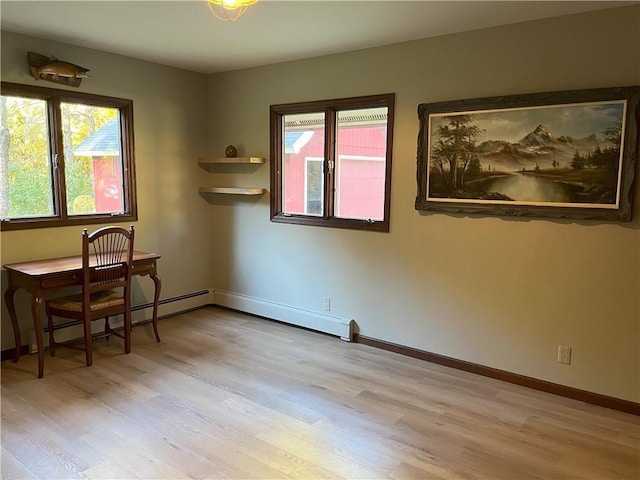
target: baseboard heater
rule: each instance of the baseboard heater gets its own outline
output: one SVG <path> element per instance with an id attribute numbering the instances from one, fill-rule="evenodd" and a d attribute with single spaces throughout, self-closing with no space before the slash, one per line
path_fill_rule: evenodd
<path id="1" fill-rule="evenodd" d="M 200 290 L 200 291 L 188 293 L 183 295 L 173 297 L 159 300 L 158 305 L 163 305 L 193 298 L 195 297 L 209 295 L 211 291 L 207 290 Z M 153 306 L 153 302 L 147 302 L 149 303 L 141 304 L 136 306 L 132 306 L 132 312 L 154 307 Z M 180 311 L 175 313 L 164 315 L 159 315 L 158 319 L 159 318 L 163 318 L 175 315 L 186 312 L 183 310 Z M 144 323 L 149 322 L 152 320 L 150 319 L 138 323 Z"/>
<path id="2" fill-rule="evenodd" d="M 345 341 L 352 341 L 354 320 L 319 313 L 289 306 L 236 293 L 215 289 L 212 293 L 212 305 L 224 307 L 259 316 L 289 324 L 302 327 L 336 336 Z"/>
<path id="3" fill-rule="evenodd" d="M 181 309 L 175 312 L 162 315 L 158 314 L 158 319 L 174 316 L 192 310 L 200 308 L 209 304 L 209 300 L 210 290 L 201 290 L 177 296 L 159 300 L 158 305 L 159 306 L 192 299 L 198 297 L 208 297 L 201 300 L 198 304 L 185 309 Z M 71 321 L 59 322 L 54 325 L 54 331 L 62 330 L 71 327 L 78 326 L 82 323 L 76 321 L 70 320 Z M 153 308 L 153 302 L 149 302 L 131 307 L 132 313 Z M 30 353 L 38 352 L 35 339 L 35 335 L 32 334 L 28 348 Z M 133 321 L 133 326 L 140 326 L 152 322 L 151 318 Z M 43 328 L 43 333 L 48 333 L 48 328 L 45 324 Z"/>
<path id="4" fill-rule="evenodd" d="M 158 301 L 158 306 L 188 299 L 193 298 L 198 296 L 209 295 L 209 290 L 202 290 L 200 291 L 186 294 L 161 300 Z M 59 322 L 54 325 L 54 330 L 62 329 L 79 324 L 79 322 L 71 320 L 66 322 Z M 130 307 L 132 312 L 140 311 L 146 309 L 153 308 L 153 302 L 150 302 Z M 159 319 L 177 315 L 181 313 L 184 313 L 189 310 L 180 310 L 179 312 L 163 315 L 158 315 Z M 133 326 L 141 325 L 152 322 L 151 318 L 134 322 Z M 48 334 L 48 326 L 43 326 L 43 332 Z M 201 308 L 200 306 L 195 308 Z"/>

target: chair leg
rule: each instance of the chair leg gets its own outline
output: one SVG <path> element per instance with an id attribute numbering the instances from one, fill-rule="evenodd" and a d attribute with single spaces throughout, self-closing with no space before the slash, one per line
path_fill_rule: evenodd
<path id="1" fill-rule="evenodd" d="M 109 316 L 105 317 L 105 324 L 104 329 L 105 333 L 109 334 L 111 332 L 111 328 L 109 322 Z M 110 338 L 110 334 L 106 336 L 106 341 L 108 342 Z"/>
<path id="2" fill-rule="evenodd" d="M 155 337 L 157 342 L 161 342 L 160 337 L 158 331 L 157 320 L 158 319 L 154 316 L 152 320 L 152 324 Z"/>
<path id="3" fill-rule="evenodd" d="M 48 322 L 48 337 L 49 349 L 51 357 L 55 357 L 55 346 L 54 333 L 53 316 L 50 311 L 47 305 L 45 308 Z"/>
<path id="4" fill-rule="evenodd" d="M 124 332 L 125 354 L 130 353 L 131 349 L 131 336 L 132 326 L 130 309 L 127 309 L 124 315 Z"/>
<path id="5" fill-rule="evenodd" d="M 89 318 L 84 318 L 84 337 L 85 347 L 86 365 L 91 366 L 93 362 L 92 349 L 92 342 L 91 321 Z"/>

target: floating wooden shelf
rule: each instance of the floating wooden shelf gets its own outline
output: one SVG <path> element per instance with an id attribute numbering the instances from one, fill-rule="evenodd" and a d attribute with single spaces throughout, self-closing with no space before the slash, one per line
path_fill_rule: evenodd
<path id="1" fill-rule="evenodd" d="M 234 164 L 262 164 L 266 162 L 265 158 L 255 157 L 216 157 L 214 158 L 199 158 L 198 163 L 201 167 L 206 168 L 211 165 Z"/>
<path id="2" fill-rule="evenodd" d="M 213 194 L 240 195 L 248 195 L 250 196 L 261 195 L 265 193 L 265 188 L 245 188 L 223 187 L 201 187 L 199 190 L 200 193 Z"/>
<path id="3" fill-rule="evenodd" d="M 260 165 L 265 163 L 265 158 L 255 157 L 211 157 L 207 158 L 198 158 L 198 165 L 211 173 L 249 173 L 255 171 Z M 247 196 L 251 196 L 256 197 L 264 194 L 267 189 L 261 188 L 213 187 L 213 186 L 199 188 L 199 194 L 209 202 L 217 202 L 214 198 L 218 195 Z"/>

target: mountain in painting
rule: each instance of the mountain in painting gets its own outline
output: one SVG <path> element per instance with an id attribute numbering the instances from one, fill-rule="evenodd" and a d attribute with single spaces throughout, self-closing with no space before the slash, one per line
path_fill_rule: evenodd
<path id="1" fill-rule="evenodd" d="M 524 146 L 528 146 L 532 147 L 557 144 L 560 141 L 550 133 L 546 126 L 540 124 L 535 129 L 520 140 L 519 145 Z"/>
<path id="2" fill-rule="evenodd" d="M 531 170 L 537 167 L 542 169 L 551 168 L 554 164 L 564 167 L 570 163 L 576 151 L 590 151 L 597 147 L 599 143 L 595 133 L 578 140 L 568 136 L 556 136 L 544 125 L 540 124 L 532 131 L 515 143 L 499 140 L 489 140 L 482 143 L 478 146 L 481 163 L 488 168 L 502 171 Z"/>

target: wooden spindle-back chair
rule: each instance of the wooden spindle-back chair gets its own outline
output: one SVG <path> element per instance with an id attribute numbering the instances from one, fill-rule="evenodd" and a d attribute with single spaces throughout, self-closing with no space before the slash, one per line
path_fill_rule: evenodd
<path id="1" fill-rule="evenodd" d="M 113 226 L 102 228 L 90 234 L 85 228 L 82 235 L 82 293 L 50 300 L 46 302 L 49 336 L 49 347 L 51 356 L 55 356 L 55 347 L 60 346 L 84 349 L 87 367 L 93 364 L 92 343 L 94 338 L 91 325 L 93 320 L 105 318 L 105 331 L 96 336 L 106 336 L 115 335 L 123 339 L 125 354 L 131 351 L 131 279 L 134 236 L 133 225 L 128 229 Z M 54 316 L 81 321 L 84 328 L 84 336 L 81 342 L 69 342 L 57 343 L 54 339 Z M 112 329 L 109 323 L 109 317 L 122 314 L 124 318 L 124 327 L 122 332 Z"/>

